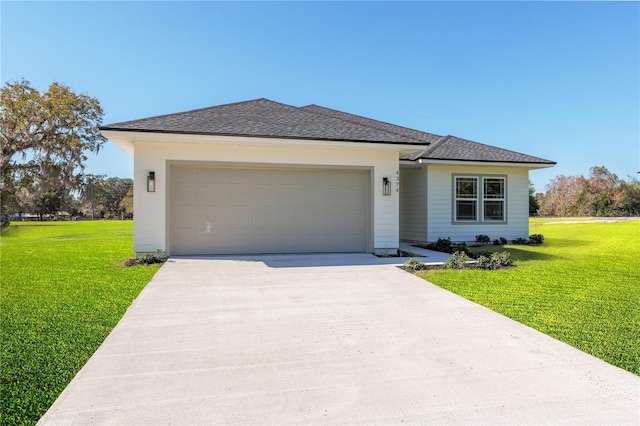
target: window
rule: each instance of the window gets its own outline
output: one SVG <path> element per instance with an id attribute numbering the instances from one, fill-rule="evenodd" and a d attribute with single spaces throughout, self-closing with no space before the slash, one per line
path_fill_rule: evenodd
<path id="1" fill-rule="evenodd" d="M 500 177 L 460 176 L 454 178 L 455 193 L 454 208 L 454 222 L 504 222 L 506 215 L 505 209 L 506 203 L 506 178 Z"/>
<path id="2" fill-rule="evenodd" d="M 486 221 L 504 221 L 505 213 L 504 215 L 505 199 L 505 178 L 483 178 L 483 219 Z"/>
<path id="3" fill-rule="evenodd" d="M 455 182 L 455 191 L 456 195 L 455 204 L 455 213 L 456 221 L 477 221 L 478 206 L 478 179 L 474 177 L 456 177 Z"/>

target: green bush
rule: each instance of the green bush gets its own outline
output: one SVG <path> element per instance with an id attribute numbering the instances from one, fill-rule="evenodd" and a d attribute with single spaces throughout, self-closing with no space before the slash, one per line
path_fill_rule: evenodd
<path id="1" fill-rule="evenodd" d="M 529 236 L 528 244 L 533 245 L 539 245 L 543 244 L 544 238 L 545 237 L 541 234 L 533 234 Z"/>
<path id="2" fill-rule="evenodd" d="M 513 264 L 510 253 L 506 251 L 502 251 L 504 252 L 496 252 L 491 255 L 491 262 L 498 267 L 503 267 L 512 266 Z"/>
<path id="3" fill-rule="evenodd" d="M 489 236 L 485 234 L 478 234 L 480 235 L 476 235 L 475 240 L 479 245 L 488 245 L 490 241 L 491 241 Z"/>
<path id="4" fill-rule="evenodd" d="M 526 239 L 521 237 L 512 240 L 511 243 L 515 245 L 527 245 L 529 241 Z"/>
<path id="5" fill-rule="evenodd" d="M 166 262 L 167 258 L 166 254 L 163 250 L 158 250 L 154 253 L 146 253 L 136 260 L 136 264 L 142 265 L 146 265 L 162 263 Z"/>
<path id="6" fill-rule="evenodd" d="M 509 266 L 513 265 L 512 261 L 510 257 L 510 253 L 505 251 L 506 252 L 483 253 L 478 256 L 475 265 L 477 269 L 492 270 L 498 269 Z"/>
<path id="7" fill-rule="evenodd" d="M 405 262 L 403 266 L 406 270 L 418 271 L 422 270 L 427 269 L 427 266 L 423 263 L 419 261 L 414 258 L 411 258 Z"/>
<path id="8" fill-rule="evenodd" d="M 426 248 L 430 250 L 438 251 L 440 252 L 451 253 L 455 250 L 452 249 L 452 241 L 448 238 L 439 238 L 435 243 L 431 243 L 427 244 Z"/>
<path id="9" fill-rule="evenodd" d="M 445 269 L 456 269 L 460 270 L 464 268 L 467 262 L 472 259 L 463 251 L 456 251 L 445 261 L 444 266 Z"/>
<path id="10" fill-rule="evenodd" d="M 479 269 L 484 269 L 489 270 L 494 269 L 493 267 L 493 263 L 489 257 L 482 255 L 477 258 L 476 263 L 476 267 Z"/>

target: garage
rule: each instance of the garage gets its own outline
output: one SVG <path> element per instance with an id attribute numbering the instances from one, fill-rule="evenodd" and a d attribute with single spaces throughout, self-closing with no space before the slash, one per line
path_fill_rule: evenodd
<path id="1" fill-rule="evenodd" d="M 370 251 L 371 207 L 370 192 L 371 178 L 369 169 L 267 167 L 201 166 L 171 165 L 169 173 L 170 234 L 169 238 L 170 254 L 177 255 L 275 253 L 364 252 Z"/>

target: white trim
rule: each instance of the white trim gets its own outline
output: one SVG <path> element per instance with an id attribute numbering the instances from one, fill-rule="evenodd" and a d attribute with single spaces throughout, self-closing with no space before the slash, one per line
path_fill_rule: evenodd
<path id="1" fill-rule="evenodd" d="M 461 166 L 471 166 L 494 167 L 511 167 L 533 169 L 537 169 L 554 167 L 556 164 L 527 163 L 503 162 L 495 161 L 491 162 L 475 161 L 449 160 L 429 159 L 420 159 L 416 161 L 420 164 L 454 165 Z"/>
<path id="2" fill-rule="evenodd" d="M 155 142 L 201 144 L 215 144 L 249 146 L 299 147 L 308 148 L 353 149 L 363 148 L 367 149 L 397 151 L 402 156 L 424 150 L 426 145 L 401 144 L 374 142 L 335 141 L 331 140 L 297 139 L 239 136 L 206 135 L 192 134 L 145 132 L 110 130 L 101 130 L 101 134 L 126 152 L 133 156 L 135 142 Z"/>

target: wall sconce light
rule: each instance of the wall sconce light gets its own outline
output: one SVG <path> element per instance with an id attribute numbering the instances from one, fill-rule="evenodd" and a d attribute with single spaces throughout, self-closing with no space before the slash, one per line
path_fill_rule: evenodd
<path id="1" fill-rule="evenodd" d="M 391 184 L 388 178 L 387 177 L 383 177 L 383 195 L 386 196 L 390 196 L 391 194 Z"/>
<path id="2" fill-rule="evenodd" d="M 150 171 L 148 174 L 147 179 L 147 192 L 155 192 L 155 183 L 156 185 L 155 178 L 155 173 L 154 171 Z"/>

